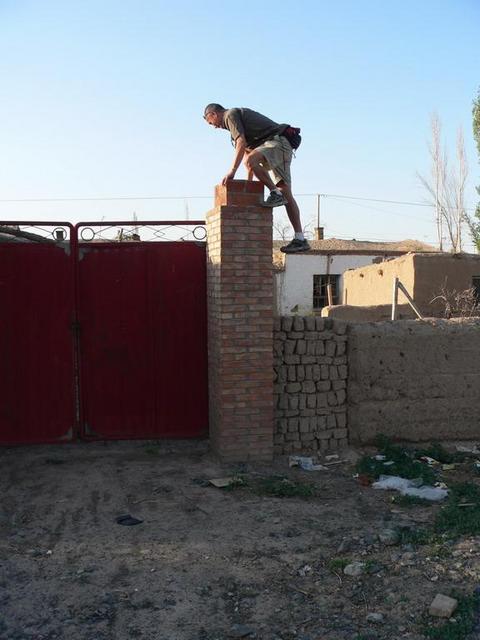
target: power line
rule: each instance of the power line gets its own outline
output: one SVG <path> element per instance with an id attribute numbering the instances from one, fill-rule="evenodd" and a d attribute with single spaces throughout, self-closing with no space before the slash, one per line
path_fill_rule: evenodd
<path id="1" fill-rule="evenodd" d="M 48 202 L 75 202 L 118 201 L 138 201 L 161 200 L 178 200 L 201 199 L 211 199 L 213 196 L 199 195 L 194 195 L 186 196 L 117 196 L 95 197 L 69 197 L 30 198 L 8 199 L 0 199 L 0 203 L 25 203 Z M 318 197 L 353 200 L 409 206 L 416 206 L 434 208 L 434 204 L 415 202 L 363 197 L 340 194 L 316 193 L 296 193 L 295 197 Z M 470 208 L 464 208 L 468 211 L 473 211 L 476 209 Z"/>
<path id="2" fill-rule="evenodd" d="M 417 220 L 418 221 L 429 222 L 429 224 L 432 220 L 424 218 L 419 218 L 421 217 L 391 211 L 387 212 L 376 207 L 356 202 L 352 202 L 348 205 L 358 207 L 372 211 L 378 212 L 382 214 L 389 215 L 394 215 L 399 217 L 403 217 Z M 340 198 L 333 196 L 329 196 L 333 200 L 340 201 Z"/>

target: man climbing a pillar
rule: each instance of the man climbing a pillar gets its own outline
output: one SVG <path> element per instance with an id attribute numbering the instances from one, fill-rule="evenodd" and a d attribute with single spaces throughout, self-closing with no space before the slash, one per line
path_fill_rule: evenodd
<path id="1" fill-rule="evenodd" d="M 298 140 L 298 131 L 285 124 L 279 124 L 259 113 L 247 108 L 235 108 L 227 109 L 216 103 L 211 103 L 204 109 L 204 119 L 209 125 L 229 131 L 235 150 L 233 161 L 230 171 L 223 177 L 222 184 L 229 180 L 233 179 L 243 159 L 246 168 L 248 180 L 252 180 L 254 175 L 271 193 L 263 204 L 267 207 L 275 207 L 285 205 L 288 216 L 294 230 L 294 239 L 280 249 L 285 253 L 296 253 L 308 251 L 310 247 L 302 231 L 299 207 L 292 193 L 290 168 L 296 136 Z"/>

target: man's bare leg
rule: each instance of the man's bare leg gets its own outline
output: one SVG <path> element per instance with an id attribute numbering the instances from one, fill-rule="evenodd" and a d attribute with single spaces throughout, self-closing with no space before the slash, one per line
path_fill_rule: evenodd
<path id="1" fill-rule="evenodd" d="M 277 188 L 277 187 L 270 177 L 269 173 L 264 168 L 261 163 L 266 161 L 263 155 L 259 152 L 251 151 L 245 159 L 245 165 L 250 176 L 252 174 L 265 186 L 271 191 Z"/>
<path id="2" fill-rule="evenodd" d="M 300 210 L 289 185 L 282 181 L 275 186 L 282 191 L 282 193 L 287 200 L 286 208 L 287 214 L 292 225 L 295 233 L 303 233 L 300 216 Z"/>

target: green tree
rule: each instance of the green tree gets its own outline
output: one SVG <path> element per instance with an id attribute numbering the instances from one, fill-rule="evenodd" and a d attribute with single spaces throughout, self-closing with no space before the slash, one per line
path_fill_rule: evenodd
<path id="1" fill-rule="evenodd" d="M 477 205 L 474 216 L 466 216 L 467 221 L 470 231 L 470 233 L 475 244 L 478 252 L 480 252 L 480 201 Z M 477 97 L 473 102 L 473 107 L 472 111 L 473 119 L 473 133 L 477 148 L 480 161 L 480 88 Z M 478 194 L 480 195 L 480 185 L 476 189 Z"/>

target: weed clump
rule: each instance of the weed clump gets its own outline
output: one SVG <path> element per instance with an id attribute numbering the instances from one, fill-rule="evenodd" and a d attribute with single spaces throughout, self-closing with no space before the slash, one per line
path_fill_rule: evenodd
<path id="1" fill-rule="evenodd" d="M 439 512 L 436 517 L 435 526 L 435 531 L 448 533 L 451 537 L 455 537 L 463 535 L 476 535 L 480 533 L 480 487 L 471 483 L 462 483 L 460 484 L 452 485 L 445 505 Z"/>
<path id="2" fill-rule="evenodd" d="M 283 476 L 272 476 L 260 479 L 259 478 L 254 487 L 254 491 L 260 495 L 266 495 L 276 497 L 300 497 L 305 498 L 314 496 L 316 492 L 315 486 L 311 483 L 295 481 L 289 479 Z"/>
<path id="3" fill-rule="evenodd" d="M 373 479 L 378 479 L 380 475 L 393 475 L 408 479 L 421 478 L 424 484 L 434 484 L 436 477 L 435 471 L 427 464 L 416 459 L 416 452 L 401 446 L 393 444 L 387 437 L 381 435 L 376 438 L 376 444 L 383 459 L 379 460 L 374 456 L 365 456 L 358 461 L 356 469 L 359 474 L 365 475 Z"/>

